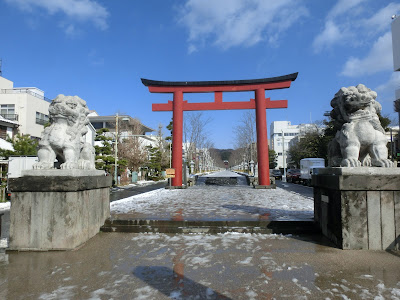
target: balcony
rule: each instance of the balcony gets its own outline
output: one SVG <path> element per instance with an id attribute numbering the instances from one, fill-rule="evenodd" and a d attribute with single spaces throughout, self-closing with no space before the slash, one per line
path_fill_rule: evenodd
<path id="1" fill-rule="evenodd" d="M 3 118 L 13 121 L 18 121 L 18 114 L 0 114 Z"/>

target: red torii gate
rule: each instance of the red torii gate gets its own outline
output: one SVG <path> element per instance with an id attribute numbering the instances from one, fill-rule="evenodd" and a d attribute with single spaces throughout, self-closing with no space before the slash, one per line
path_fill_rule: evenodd
<path id="1" fill-rule="evenodd" d="M 258 179 L 259 185 L 267 188 L 270 185 L 269 174 L 268 142 L 266 116 L 266 109 L 271 108 L 287 108 L 287 100 L 279 100 L 271 101 L 270 98 L 265 98 L 265 90 L 269 90 L 289 88 L 291 84 L 297 77 L 298 73 L 269 78 L 248 80 L 218 81 L 203 81 L 181 82 L 158 81 L 145 79 L 141 79 L 142 83 L 149 88 L 150 93 L 173 93 L 173 101 L 163 104 L 152 104 L 152 111 L 173 111 L 173 128 L 172 151 L 172 166 L 175 170 L 175 178 L 172 179 L 172 186 L 177 187 L 182 187 L 182 147 L 183 125 L 183 111 L 210 110 L 256 109 L 257 150 L 258 152 Z M 222 92 L 241 92 L 244 91 L 255 91 L 255 99 L 243 102 L 223 102 L 222 97 Z M 202 103 L 190 103 L 186 100 L 183 100 L 183 93 L 214 93 L 214 102 Z"/>

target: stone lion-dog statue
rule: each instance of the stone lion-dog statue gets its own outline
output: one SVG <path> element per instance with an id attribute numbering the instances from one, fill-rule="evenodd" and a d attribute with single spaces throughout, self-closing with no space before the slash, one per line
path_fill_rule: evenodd
<path id="1" fill-rule="evenodd" d="M 339 90 L 331 101 L 332 110 L 330 115 L 338 129 L 334 138 L 329 144 L 328 149 L 329 165 L 333 167 L 358 167 L 363 166 L 386 167 L 393 167 L 394 165 L 388 158 L 387 139 L 383 128 L 380 123 L 378 114 L 382 108 L 379 102 L 376 101 L 377 93 L 368 88 L 363 83 L 356 86 L 344 87 Z"/>
<path id="2" fill-rule="evenodd" d="M 42 138 L 39 143 L 38 157 L 39 161 L 32 167 L 35 169 L 53 169 L 56 158 L 60 164 L 60 169 L 81 169 L 90 170 L 95 169 L 95 165 L 94 161 L 95 157 L 94 149 L 91 144 L 85 142 L 85 135 L 88 131 L 86 125 L 90 123 L 87 116 L 89 112 L 86 102 L 77 96 L 70 96 L 58 95 L 52 102 L 49 107 L 49 115 L 51 125 L 45 128 L 42 134 Z"/>

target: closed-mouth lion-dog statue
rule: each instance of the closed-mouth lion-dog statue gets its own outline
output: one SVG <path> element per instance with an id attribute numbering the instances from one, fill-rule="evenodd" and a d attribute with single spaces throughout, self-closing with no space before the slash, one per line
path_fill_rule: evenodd
<path id="1" fill-rule="evenodd" d="M 380 123 L 378 114 L 382 108 L 379 102 L 376 99 L 378 94 L 362 84 L 356 86 L 344 87 L 339 90 L 331 101 L 332 110 L 330 114 L 335 123 L 335 127 L 340 129 L 336 133 L 335 137 L 330 143 L 328 147 L 329 166 L 336 167 L 358 167 L 362 166 L 385 167 L 393 167 L 394 164 L 388 158 L 387 139 L 383 128 Z"/>

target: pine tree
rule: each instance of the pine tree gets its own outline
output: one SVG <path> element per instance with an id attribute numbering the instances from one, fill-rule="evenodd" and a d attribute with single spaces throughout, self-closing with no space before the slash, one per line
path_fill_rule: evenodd
<path id="1" fill-rule="evenodd" d="M 30 135 L 22 135 L 18 134 L 12 139 L 7 139 L 7 141 L 11 142 L 13 146 L 14 150 L 15 151 L 0 149 L 0 156 L 5 158 L 3 159 L 7 159 L 12 155 L 18 156 L 37 155 L 38 141 L 30 138 Z"/>

